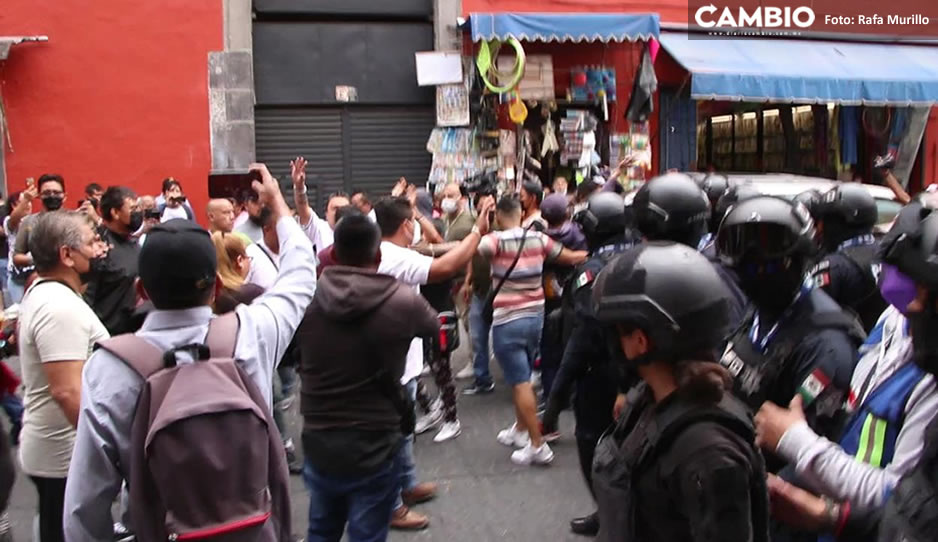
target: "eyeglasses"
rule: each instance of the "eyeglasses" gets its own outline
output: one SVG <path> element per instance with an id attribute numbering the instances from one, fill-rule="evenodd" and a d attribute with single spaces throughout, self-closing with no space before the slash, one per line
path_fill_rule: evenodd
<path id="1" fill-rule="evenodd" d="M 45 190 L 40 193 L 40 196 L 43 197 L 60 196 L 64 195 L 64 191 L 52 190 Z"/>

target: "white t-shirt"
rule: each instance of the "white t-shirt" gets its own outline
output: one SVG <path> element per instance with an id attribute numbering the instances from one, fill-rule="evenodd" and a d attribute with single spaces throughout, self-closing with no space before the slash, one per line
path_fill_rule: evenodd
<path id="1" fill-rule="evenodd" d="M 279 255 L 274 253 L 263 244 L 263 240 L 246 246 L 246 253 L 250 260 L 250 268 L 245 282 L 259 286 L 265 290 L 271 288 L 276 281 L 279 271 Z"/>
<path id="2" fill-rule="evenodd" d="M 170 220 L 179 218 L 186 219 L 190 218 L 186 209 L 183 205 L 179 206 L 174 208 L 168 206 L 164 208 L 161 217 L 161 223 L 166 222 Z"/>
<path id="3" fill-rule="evenodd" d="M 321 219 L 313 210 L 311 220 L 305 225 L 300 225 L 312 243 L 317 254 L 334 244 L 334 231 L 326 220 Z"/>
<path id="4" fill-rule="evenodd" d="M 427 283 L 430 269 L 434 259 L 420 254 L 414 251 L 383 240 L 380 247 L 381 261 L 377 272 L 391 276 L 403 283 L 411 286 L 419 296 L 420 286 Z M 402 385 L 419 376 L 423 368 L 423 346 L 422 339 L 413 339 L 408 351 L 404 373 L 401 379 Z"/>
<path id="5" fill-rule="evenodd" d="M 60 361 L 84 361 L 89 357 L 96 342 L 108 338 L 108 332 L 89 305 L 69 287 L 59 282 L 38 280 L 27 292 L 20 306 L 19 324 L 20 356 L 24 388 L 25 413 L 19 453 L 23 471 L 32 476 L 62 478 L 67 476 L 76 433 L 59 405 L 53 398 L 41 364 Z"/>

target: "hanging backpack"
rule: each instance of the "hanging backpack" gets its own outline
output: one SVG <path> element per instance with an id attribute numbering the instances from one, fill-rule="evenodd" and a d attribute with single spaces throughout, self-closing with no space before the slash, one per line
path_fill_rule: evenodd
<path id="1" fill-rule="evenodd" d="M 130 470 L 130 512 L 138 542 L 187 541 L 263 542 L 289 540 L 291 527 L 288 471 L 281 438 L 264 397 L 234 357 L 239 322 L 235 312 L 212 320 L 204 344 L 189 345 L 164 352 L 153 344 L 130 333 L 103 341 L 99 345 L 139 373 L 145 379 L 132 426 Z M 177 365 L 176 352 L 191 351 L 194 362 Z"/>

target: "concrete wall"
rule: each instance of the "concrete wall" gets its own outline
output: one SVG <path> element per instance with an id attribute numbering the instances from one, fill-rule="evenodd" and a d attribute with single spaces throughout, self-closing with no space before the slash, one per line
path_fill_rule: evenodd
<path id="1" fill-rule="evenodd" d="M 122 184 L 146 194 L 156 194 L 164 177 L 173 176 L 180 180 L 197 210 L 202 209 L 207 198 L 206 175 L 212 166 L 209 139 L 208 54 L 224 49 L 222 0 L 138 2 L 95 0 L 93 9 L 83 0 L 4 0 L 0 15 L 0 35 L 49 35 L 49 43 L 15 45 L 8 59 L 0 63 L 0 81 L 14 150 L 4 149 L 9 190 L 22 190 L 25 178 L 55 171 L 65 176 L 69 198 L 65 206 L 74 208 L 85 184 L 94 181 L 105 185 Z"/>

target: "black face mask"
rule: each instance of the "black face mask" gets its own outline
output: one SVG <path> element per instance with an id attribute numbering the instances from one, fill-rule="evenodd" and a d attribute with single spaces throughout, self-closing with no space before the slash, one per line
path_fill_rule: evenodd
<path id="1" fill-rule="evenodd" d="M 907 315 L 913 342 L 913 360 L 921 369 L 934 375 L 938 375 L 938 309 L 934 306 L 938 299 L 938 295 L 929 293 L 926 310 L 921 312 L 911 313 Z"/>
<path id="2" fill-rule="evenodd" d="M 804 280 L 801 276 L 790 273 L 778 273 L 780 274 L 766 275 L 758 278 L 740 279 L 740 287 L 746 295 L 758 309 L 771 312 L 781 312 L 789 306 L 802 285 Z"/>
<path id="3" fill-rule="evenodd" d="M 134 233 L 140 229 L 143 223 L 144 217 L 142 211 L 133 211 L 130 215 L 130 220 L 127 226 L 130 233 Z"/>
<path id="4" fill-rule="evenodd" d="M 44 196 L 40 199 L 45 209 L 49 211 L 54 211 L 59 210 L 62 206 L 64 200 L 64 196 Z"/>
<path id="5" fill-rule="evenodd" d="M 258 227 L 262 227 L 267 222 L 273 212 L 268 208 L 264 206 L 258 216 L 249 215 L 249 220 Z"/>

